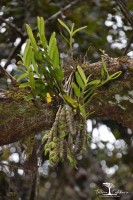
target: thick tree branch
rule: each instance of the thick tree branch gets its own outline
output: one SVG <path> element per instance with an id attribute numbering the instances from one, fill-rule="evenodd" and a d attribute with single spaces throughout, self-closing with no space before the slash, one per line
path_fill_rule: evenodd
<path id="1" fill-rule="evenodd" d="M 133 59 L 127 57 L 125 58 L 110 58 L 107 60 L 107 64 L 109 75 L 120 70 L 122 71 L 122 75 L 118 79 L 111 81 L 95 92 L 97 93 L 96 97 L 89 103 L 87 107 L 87 111 L 90 112 L 95 111 L 93 115 L 89 116 L 89 118 L 102 119 L 113 119 L 127 127 L 133 130 L 133 95 Z M 0 145 L 8 144 L 19 140 L 31 134 L 36 134 L 43 130 L 48 130 L 52 126 L 57 109 L 57 102 L 53 102 L 49 104 L 42 104 L 38 107 L 32 102 L 27 102 L 24 100 L 16 100 L 12 99 L 7 96 L 4 99 L 3 95 L 0 99 Z M 100 78 L 100 70 L 102 66 L 102 62 L 101 61 L 92 64 L 86 63 L 82 64 L 86 74 L 91 74 L 96 79 Z"/>

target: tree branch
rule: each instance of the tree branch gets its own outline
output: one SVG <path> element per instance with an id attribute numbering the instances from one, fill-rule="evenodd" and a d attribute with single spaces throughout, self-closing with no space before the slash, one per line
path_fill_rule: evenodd
<path id="1" fill-rule="evenodd" d="M 116 0 L 116 2 L 120 8 L 123 14 L 133 29 L 133 16 L 129 10 L 128 9 L 126 3 L 122 0 Z M 133 34 L 132 36 L 128 43 L 123 55 L 126 55 L 128 51 L 128 50 L 130 47 L 133 41 Z"/>
<path id="2" fill-rule="evenodd" d="M 8 21 L 1 16 L 0 17 L 0 21 L 1 21 L 5 23 L 10 27 L 17 33 L 19 34 L 21 38 L 25 37 L 22 30 L 19 28 L 13 23 Z"/>
<path id="3" fill-rule="evenodd" d="M 2 73 L 10 79 L 13 85 L 16 85 L 17 82 L 15 78 L 10 75 L 12 74 L 9 74 L 0 64 L 0 69 Z"/>
<path id="4" fill-rule="evenodd" d="M 86 108 L 89 113 L 95 110 L 94 114 L 89 116 L 89 118 L 102 119 L 112 119 L 116 121 L 133 130 L 133 122 L 132 124 L 133 118 L 133 80 L 133 59 L 127 57 L 125 58 L 110 58 L 107 62 L 107 66 L 109 74 L 115 73 L 120 70 L 122 71 L 122 75 L 118 79 L 111 81 L 95 92 L 98 93 L 94 99 L 90 102 Z M 54 119 L 58 106 L 57 102 L 53 102 L 49 104 L 42 104 L 38 107 L 32 102 L 27 102 L 24 100 L 17 100 L 9 98 L 2 98 L 1 96 L 0 101 L 0 145 L 8 144 L 19 140 L 31 134 L 36 134 L 41 131 L 50 129 L 54 121 Z M 86 74 L 92 74 L 94 79 L 100 79 L 100 70 L 102 66 L 102 62 L 100 61 L 92 64 L 87 63 L 83 63 L 83 68 Z M 71 70 L 68 73 L 68 66 L 67 69 L 67 75 Z M 121 59 L 125 59 L 124 61 Z"/>
<path id="5" fill-rule="evenodd" d="M 76 0 L 67 5 L 59 11 L 56 13 L 52 15 L 52 16 L 45 20 L 45 23 L 47 23 L 51 20 L 55 19 L 56 18 L 64 12 L 69 9 L 80 1 L 81 0 Z"/>

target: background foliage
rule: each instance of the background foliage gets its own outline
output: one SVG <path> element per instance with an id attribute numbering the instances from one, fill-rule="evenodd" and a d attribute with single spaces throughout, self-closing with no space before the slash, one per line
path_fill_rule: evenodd
<path id="1" fill-rule="evenodd" d="M 58 167 L 57 171 L 49 170 L 47 158 L 43 158 L 43 166 L 39 168 L 39 176 L 40 180 L 39 191 L 39 199 L 65 199 L 100 199 L 96 192 L 98 188 L 103 189 L 102 182 L 110 182 L 120 189 L 130 192 L 125 198 L 128 199 L 133 199 L 133 166 L 132 162 L 133 158 L 133 139 L 131 130 L 113 121 L 109 120 L 98 121 L 94 120 L 89 122 L 88 130 L 92 136 L 90 147 L 83 157 L 79 157 L 79 161 L 78 170 L 70 167 L 65 164 Z M 75 39 L 73 47 L 75 60 L 85 60 L 89 62 L 97 61 L 100 57 L 99 49 L 104 49 L 110 56 L 115 57 L 122 55 L 129 39 L 132 37 L 132 28 L 127 21 L 121 12 L 115 1 L 89 0 L 79 1 L 72 7 L 61 13 L 58 17 L 64 21 L 68 25 L 75 23 L 77 28 L 83 26 L 87 26 L 87 28 L 78 33 Z M 72 2 L 67 0 L 66 1 L 36 0 L 18 0 L 20 1 L 13 0 L 9 1 L 4 0 L 0 2 L 0 52 L 1 65 L 6 67 L 14 75 L 16 66 L 16 63 L 18 59 L 17 54 L 21 53 L 23 44 L 26 38 L 26 34 L 25 23 L 30 24 L 34 30 L 36 27 L 36 16 L 42 16 L 46 20 L 53 15 Z M 0 195 L 1 199 L 18 199 L 18 195 L 23 199 L 33 199 L 35 188 L 33 172 L 32 165 L 35 158 L 26 165 L 23 164 L 24 157 L 18 143 L 0 147 Z M 56 17 L 54 17 L 46 23 L 47 35 L 48 39 L 52 32 L 56 31 L 58 40 L 58 44 L 62 57 L 66 64 L 71 62 L 68 56 L 69 52 L 67 44 L 61 42 L 60 30 L 61 26 L 58 22 Z M 107 134 L 106 128 L 103 124 L 107 125 L 114 135 L 113 143 L 111 139 L 105 140 L 101 137 L 96 138 L 96 134 L 103 135 Z M 0 88 L 6 88 L 7 82 L 0 72 Z M 131 13 L 133 9 L 133 4 L 132 0 L 125 1 Z M 133 46 L 131 46 L 129 55 L 132 56 L 132 51 Z M 41 132 L 37 137 L 38 142 L 41 138 Z M 120 199 L 124 199 L 123 194 Z M 68 35 L 65 31 L 62 33 Z M 10 167 L 6 165 L 10 163 Z"/>

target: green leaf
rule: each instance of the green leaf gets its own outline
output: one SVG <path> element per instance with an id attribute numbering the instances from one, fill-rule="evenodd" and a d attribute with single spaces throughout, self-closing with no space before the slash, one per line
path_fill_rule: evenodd
<path id="1" fill-rule="evenodd" d="M 42 51 L 37 51 L 39 52 L 34 52 L 34 56 L 37 60 L 38 61 L 42 61 L 43 58 L 42 53 L 43 55 Z"/>
<path id="2" fill-rule="evenodd" d="M 73 99 L 69 96 L 67 95 L 63 95 L 63 97 L 67 103 L 73 107 L 73 108 L 77 108 L 78 107 L 78 103 Z"/>
<path id="3" fill-rule="evenodd" d="M 24 51 L 23 57 L 21 57 L 23 62 L 24 66 L 28 66 L 26 64 L 27 55 L 30 47 L 30 40 L 27 40 L 27 41 Z"/>
<path id="4" fill-rule="evenodd" d="M 29 25 L 27 23 L 26 25 L 27 33 L 29 37 L 31 43 L 34 50 L 34 51 L 38 51 L 38 49 L 34 36 L 32 31 Z"/>
<path id="5" fill-rule="evenodd" d="M 27 77 L 28 75 L 27 71 L 26 73 L 23 74 L 18 77 L 17 80 L 18 82 L 23 79 Z"/>
<path id="6" fill-rule="evenodd" d="M 25 83 L 20 84 L 19 88 L 21 88 L 30 87 L 30 83 L 29 82 L 25 82 Z"/>
<path id="7" fill-rule="evenodd" d="M 123 72 L 119 71 L 109 76 L 109 80 L 112 80 L 118 78 L 121 74 Z"/>
<path id="8" fill-rule="evenodd" d="M 84 96 L 84 102 L 86 102 L 91 96 L 94 92 L 95 88 L 95 86 L 91 86 L 93 87 L 87 89 L 86 91 L 85 89 Z"/>
<path id="9" fill-rule="evenodd" d="M 84 108 L 82 108 L 84 107 L 79 104 L 79 106 L 80 112 L 84 119 L 85 117 L 86 119 L 86 112 Z"/>
<path id="10" fill-rule="evenodd" d="M 99 85 L 101 81 L 99 80 L 92 80 L 94 81 L 90 81 L 87 85 Z"/>
<path id="11" fill-rule="evenodd" d="M 104 77 L 104 68 L 102 67 L 100 72 L 101 76 L 101 79 L 105 78 Z"/>
<path id="12" fill-rule="evenodd" d="M 35 72 L 38 77 L 40 76 L 40 75 L 38 71 L 38 67 L 36 62 L 34 56 L 32 56 L 32 64 Z"/>
<path id="13" fill-rule="evenodd" d="M 57 47 L 56 45 L 55 50 L 53 53 L 52 61 L 53 67 L 58 68 L 59 66 L 59 52 Z"/>
<path id="14" fill-rule="evenodd" d="M 74 94 L 79 98 L 81 95 L 80 89 L 78 87 L 73 81 L 72 84 L 71 84 L 74 91 Z"/>
<path id="15" fill-rule="evenodd" d="M 24 66 L 28 69 L 31 63 L 32 58 L 33 54 L 31 47 L 29 47 L 27 54 L 25 59 Z"/>
<path id="16" fill-rule="evenodd" d="M 20 65 L 24 66 L 23 62 L 22 61 L 18 61 L 17 64 Z"/>
<path id="17" fill-rule="evenodd" d="M 85 104 L 89 103 L 92 99 L 97 93 L 94 93 L 90 95 L 89 96 L 88 100 L 87 98 L 85 98 L 84 102 L 85 100 Z"/>
<path id="18" fill-rule="evenodd" d="M 70 45 L 70 41 L 65 37 L 61 31 L 60 32 L 61 36 L 63 37 L 66 42 Z"/>
<path id="19" fill-rule="evenodd" d="M 39 35 L 42 45 L 44 49 L 47 47 L 47 41 L 45 35 L 45 26 L 44 19 L 41 17 L 37 17 L 37 21 L 39 33 Z"/>
<path id="20" fill-rule="evenodd" d="M 30 85 L 33 91 L 35 88 L 35 82 L 34 75 L 33 71 L 29 70 L 29 77 Z"/>
<path id="21" fill-rule="evenodd" d="M 85 88 L 85 85 L 81 77 L 78 72 L 75 72 L 75 77 L 78 85 L 83 89 Z"/>
<path id="22" fill-rule="evenodd" d="M 55 70 L 57 80 L 60 81 L 62 81 L 64 77 L 63 74 L 62 69 L 59 69 L 59 68 Z"/>
<path id="23" fill-rule="evenodd" d="M 57 46 L 57 44 L 55 36 L 56 35 L 54 31 L 50 38 L 49 45 L 48 49 L 49 55 L 52 61 L 53 67 L 57 68 L 59 65 L 59 54 Z"/>
<path id="24" fill-rule="evenodd" d="M 81 27 L 75 30 L 72 35 L 74 35 L 81 30 L 85 29 L 86 28 L 88 27 L 86 26 L 82 26 L 84 27 Z"/>
<path id="25" fill-rule="evenodd" d="M 72 22 L 71 33 L 72 35 L 73 33 L 73 32 L 75 24 L 73 23 Z"/>
<path id="26" fill-rule="evenodd" d="M 105 63 L 104 58 L 102 58 L 102 62 L 104 71 L 107 73 L 107 77 L 109 74 L 108 73 L 106 61 Z"/>
<path id="27" fill-rule="evenodd" d="M 81 77 L 85 84 L 87 83 L 87 80 L 85 74 L 83 70 L 80 66 L 77 66 L 78 71 Z"/>
<path id="28" fill-rule="evenodd" d="M 71 31 L 68 27 L 62 20 L 58 19 L 59 23 L 67 30 L 70 35 L 71 33 Z"/>
<path id="29" fill-rule="evenodd" d="M 56 37 L 55 39 L 56 34 L 57 33 L 53 32 L 50 38 L 48 50 L 48 51 L 51 59 L 54 49 L 55 51 L 56 41 Z"/>

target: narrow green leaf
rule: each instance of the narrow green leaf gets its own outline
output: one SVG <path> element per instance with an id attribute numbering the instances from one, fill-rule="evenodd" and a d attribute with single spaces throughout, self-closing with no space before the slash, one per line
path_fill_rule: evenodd
<path id="1" fill-rule="evenodd" d="M 105 78 L 104 77 L 104 73 L 105 75 L 104 70 L 104 68 L 102 67 L 100 72 L 101 76 L 101 79 Z"/>
<path id="2" fill-rule="evenodd" d="M 92 75 L 91 73 L 87 78 L 87 84 L 89 80 Z"/>
<path id="3" fill-rule="evenodd" d="M 77 108 L 78 104 L 76 101 L 69 96 L 67 95 L 63 95 L 63 97 L 68 104 L 69 102 L 69 106 L 70 104 L 73 108 Z"/>
<path id="4" fill-rule="evenodd" d="M 70 35 L 71 33 L 71 31 L 68 27 L 62 20 L 58 19 L 59 23 L 67 30 Z"/>
<path id="5" fill-rule="evenodd" d="M 93 86 L 92 87 L 87 89 L 86 91 L 85 89 L 84 96 L 84 102 L 86 102 L 91 96 L 94 92 L 95 90 L 95 85 Z"/>
<path id="6" fill-rule="evenodd" d="M 29 77 L 30 85 L 33 91 L 35 88 L 35 83 L 34 74 L 32 70 L 29 70 Z"/>
<path id="7" fill-rule="evenodd" d="M 38 71 L 38 67 L 34 57 L 34 54 L 32 57 L 32 63 L 34 70 L 35 71 L 37 76 L 39 77 L 40 75 Z"/>
<path id="8" fill-rule="evenodd" d="M 28 35 L 34 50 L 34 51 L 38 51 L 38 49 L 34 36 L 32 31 L 29 25 L 27 23 L 26 25 L 27 33 Z"/>
<path id="9" fill-rule="evenodd" d="M 83 89 L 85 88 L 85 85 L 81 77 L 78 72 L 75 72 L 75 77 L 78 85 Z"/>
<path id="10" fill-rule="evenodd" d="M 23 56 L 19 54 L 16 55 L 21 58 L 22 62 L 23 60 Z M 18 62 L 19 62 L 19 61 L 18 60 Z"/>
<path id="11" fill-rule="evenodd" d="M 81 95 L 80 89 L 78 87 L 73 81 L 72 84 L 71 84 L 74 91 L 74 94 L 79 98 Z"/>
<path id="12" fill-rule="evenodd" d="M 28 69 L 31 63 L 33 54 L 31 47 L 29 46 L 28 52 L 27 52 L 24 64 L 24 66 Z"/>
<path id="13" fill-rule="evenodd" d="M 64 77 L 63 74 L 62 69 L 57 68 L 55 71 L 56 77 L 58 81 L 62 81 Z"/>
<path id="14" fill-rule="evenodd" d="M 61 36 L 63 37 L 66 42 L 70 45 L 70 41 L 65 37 L 61 31 L 60 32 Z"/>
<path id="15" fill-rule="evenodd" d="M 55 32 L 54 31 L 50 38 L 48 51 L 49 53 L 49 55 L 51 59 L 53 67 L 57 68 L 58 66 L 59 68 L 59 53 L 56 40 L 55 36 Z"/>
<path id="16" fill-rule="evenodd" d="M 37 21 L 39 33 L 39 35 L 42 45 L 44 49 L 47 47 L 47 41 L 45 35 L 45 26 L 44 19 L 41 17 L 37 17 Z"/>
<path id="17" fill-rule="evenodd" d="M 104 71 L 107 73 L 107 77 L 109 74 L 108 73 L 106 61 L 105 63 L 104 58 L 102 58 L 102 62 Z"/>
<path id="18" fill-rule="evenodd" d="M 24 66 L 23 62 L 22 61 L 18 61 L 17 64 L 20 65 Z"/>
<path id="19" fill-rule="evenodd" d="M 85 84 L 87 83 L 87 80 L 84 72 L 82 68 L 78 65 L 77 68 L 80 75 Z"/>
<path id="20" fill-rule="evenodd" d="M 56 45 L 55 50 L 53 53 L 53 57 L 50 59 L 52 59 L 52 63 L 55 68 L 58 68 L 59 66 L 59 52 L 57 47 Z"/>
<path id="21" fill-rule="evenodd" d="M 20 84 L 19 88 L 21 88 L 30 87 L 30 83 L 29 82 L 25 82 L 25 83 Z"/>
<path id="22" fill-rule="evenodd" d="M 86 112 L 83 106 L 79 104 L 79 106 L 80 112 L 84 119 L 85 117 L 86 119 Z"/>
<path id="23" fill-rule="evenodd" d="M 55 51 L 56 43 L 56 38 L 55 37 L 56 33 L 54 32 L 53 32 L 50 38 L 48 50 L 49 55 L 51 59 L 52 59 L 54 51 Z"/>
<path id="24" fill-rule="evenodd" d="M 25 66 L 27 65 L 25 64 L 26 62 L 27 53 L 28 53 L 30 46 L 30 40 L 28 39 L 25 47 L 23 57 L 21 57 L 24 65 Z"/>
<path id="25" fill-rule="evenodd" d="M 109 80 L 112 80 L 118 78 L 121 74 L 123 72 L 119 71 L 109 76 Z"/>
<path id="26" fill-rule="evenodd" d="M 92 93 L 92 95 L 90 95 L 88 99 L 86 97 L 85 101 L 85 105 L 91 101 L 92 99 L 97 93 Z"/>
<path id="27" fill-rule="evenodd" d="M 21 67 L 17 67 L 17 71 L 21 71 L 22 73 L 26 73 L 27 71 L 27 69 L 23 66 Z"/>
<path id="28" fill-rule="evenodd" d="M 72 35 L 73 33 L 73 32 L 75 24 L 73 23 L 72 22 L 71 33 Z"/>
<path id="29" fill-rule="evenodd" d="M 87 85 L 99 85 L 101 81 L 99 80 L 92 80 L 94 81 L 90 81 Z"/>
<path id="30" fill-rule="evenodd" d="M 23 79 L 27 77 L 28 75 L 27 71 L 26 73 L 23 74 L 18 77 L 17 80 L 18 82 Z"/>
<path id="31" fill-rule="evenodd" d="M 86 28 L 88 27 L 86 26 L 82 26 L 84 27 L 81 27 L 75 30 L 72 35 L 74 35 L 81 30 L 85 29 Z"/>

